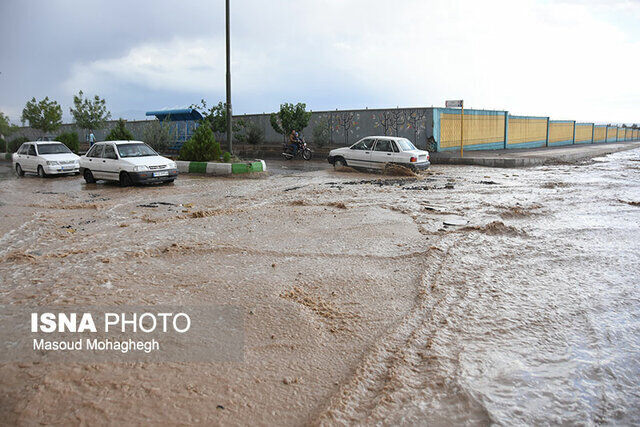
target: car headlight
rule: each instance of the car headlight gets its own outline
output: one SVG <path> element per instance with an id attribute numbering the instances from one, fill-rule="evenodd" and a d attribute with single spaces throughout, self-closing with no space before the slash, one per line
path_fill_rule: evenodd
<path id="1" fill-rule="evenodd" d="M 149 170 L 147 166 L 143 165 L 137 165 L 136 167 L 135 165 L 133 171 L 137 172 Z"/>
<path id="2" fill-rule="evenodd" d="M 177 166 L 175 162 L 171 162 L 168 164 L 168 168 L 173 169 L 177 168 Z"/>
<path id="3" fill-rule="evenodd" d="M 48 166 L 59 165 L 59 162 L 57 161 L 46 161 L 46 163 Z"/>

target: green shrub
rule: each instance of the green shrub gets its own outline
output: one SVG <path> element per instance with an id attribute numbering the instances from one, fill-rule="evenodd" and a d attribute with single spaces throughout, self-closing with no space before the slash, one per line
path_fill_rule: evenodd
<path id="1" fill-rule="evenodd" d="M 229 163 L 231 160 L 231 155 L 230 153 L 225 151 L 223 154 L 223 160 L 225 163 Z"/>
<path id="2" fill-rule="evenodd" d="M 215 139 L 213 132 L 210 127 L 205 124 L 201 124 L 196 130 L 191 138 L 185 142 L 180 151 L 179 156 L 179 160 L 207 162 L 205 161 L 220 161 L 220 157 L 222 153 L 219 143 Z"/>
<path id="3" fill-rule="evenodd" d="M 79 140 L 77 132 L 66 132 L 68 133 L 63 133 L 57 136 L 56 140 L 66 145 L 69 149 L 75 153 L 79 152 Z"/>
<path id="4" fill-rule="evenodd" d="M 329 124 L 327 119 L 321 119 L 316 122 L 315 126 L 312 131 L 313 139 L 314 144 L 318 146 L 318 147 L 322 147 L 329 144 L 330 135 L 329 128 Z"/>
<path id="5" fill-rule="evenodd" d="M 262 128 L 258 125 L 254 123 L 249 123 L 246 127 L 246 133 L 244 137 L 244 141 L 249 144 L 254 145 L 261 144 L 264 139 L 264 132 Z"/>
<path id="6" fill-rule="evenodd" d="M 143 133 L 144 142 L 150 145 L 155 150 L 160 153 L 166 152 L 172 144 L 173 139 L 169 122 L 162 122 L 158 120 L 154 120 L 145 125 Z"/>
<path id="7" fill-rule="evenodd" d="M 30 139 L 26 137 L 22 136 L 20 136 L 9 141 L 9 152 L 12 153 L 16 152 L 21 145 L 25 142 L 30 141 Z"/>
<path id="8" fill-rule="evenodd" d="M 108 141 L 128 140 L 132 140 L 135 138 L 130 131 L 126 129 L 126 122 L 123 118 L 119 118 L 114 128 L 110 131 L 105 140 Z"/>

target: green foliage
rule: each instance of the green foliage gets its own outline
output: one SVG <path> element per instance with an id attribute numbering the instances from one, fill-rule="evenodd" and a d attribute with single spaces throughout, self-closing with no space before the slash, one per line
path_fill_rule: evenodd
<path id="1" fill-rule="evenodd" d="M 316 123 L 312 133 L 313 137 L 313 142 L 319 147 L 323 147 L 329 144 L 330 136 L 329 124 L 328 120 L 323 118 L 324 119 L 319 119 Z"/>
<path id="2" fill-rule="evenodd" d="M 169 122 L 162 122 L 157 119 L 146 124 L 143 133 L 143 140 L 158 152 L 166 152 L 171 145 L 174 139 L 171 132 L 171 127 Z"/>
<path id="3" fill-rule="evenodd" d="M 203 116 L 203 121 L 208 124 L 213 132 L 220 133 L 226 133 L 226 122 L 227 120 L 226 103 L 220 102 L 216 105 L 208 108 L 206 101 L 203 98 L 200 103 L 192 105 L 191 107 L 199 111 Z M 232 124 L 232 130 L 234 133 L 243 131 L 244 121 L 235 119 Z"/>
<path id="4" fill-rule="evenodd" d="M 107 141 L 128 140 L 132 140 L 135 138 L 130 131 L 126 127 L 126 122 L 123 118 L 119 118 L 114 128 L 110 131 L 105 140 Z"/>
<path id="5" fill-rule="evenodd" d="M 293 129 L 300 132 L 307 127 L 311 116 L 311 112 L 306 112 L 306 104 L 304 103 L 293 104 L 289 103 L 285 103 L 280 105 L 280 111 L 277 113 L 272 113 L 270 117 L 270 121 L 273 128 L 276 132 L 285 135 L 289 135 Z"/>
<path id="6" fill-rule="evenodd" d="M 80 90 L 78 94 L 73 96 L 74 108 L 70 108 L 70 111 L 75 121 L 80 128 L 85 129 L 98 129 L 102 128 L 107 120 L 111 117 L 111 113 L 106 109 L 106 101 L 97 95 L 91 100 L 88 98 L 84 98 L 83 90 Z"/>
<path id="7" fill-rule="evenodd" d="M 213 132 L 210 126 L 205 122 L 198 127 L 191 138 L 185 142 L 180 151 L 179 156 L 179 160 L 196 161 L 204 162 L 209 161 L 219 161 L 222 153 L 219 143 L 215 139 Z"/>
<path id="8" fill-rule="evenodd" d="M 251 122 L 245 126 L 243 134 L 239 135 L 238 140 L 253 145 L 261 144 L 264 140 L 264 132 L 261 126 L 257 125 L 256 123 Z"/>
<path id="9" fill-rule="evenodd" d="M 223 154 L 223 160 L 225 163 L 229 163 L 231 161 L 231 157 L 232 157 L 230 153 L 225 151 Z"/>
<path id="10" fill-rule="evenodd" d="M 22 123 L 29 122 L 30 127 L 46 132 L 51 132 L 57 130 L 62 123 L 62 109 L 57 102 L 46 97 L 42 100 L 38 102 L 35 97 L 28 101 L 23 109 L 21 119 Z"/>
<path id="11" fill-rule="evenodd" d="M 66 145 L 69 149 L 75 153 L 78 153 L 79 149 L 79 140 L 77 132 L 66 132 L 68 133 L 63 133 L 57 136 L 56 140 Z"/>
<path id="12" fill-rule="evenodd" d="M 4 113 L 0 112 L 0 135 L 4 135 L 5 138 L 7 138 L 18 129 L 18 127 L 10 123 L 9 119 Z"/>
<path id="13" fill-rule="evenodd" d="M 21 145 L 25 142 L 30 141 L 30 139 L 26 137 L 22 136 L 13 139 L 9 141 L 9 152 L 12 153 L 16 152 Z"/>

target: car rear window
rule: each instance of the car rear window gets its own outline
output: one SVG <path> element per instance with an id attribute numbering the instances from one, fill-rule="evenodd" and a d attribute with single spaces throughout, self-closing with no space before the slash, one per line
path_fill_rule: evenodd
<path id="1" fill-rule="evenodd" d="M 404 138 L 397 139 L 397 143 L 402 151 L 407 151 L 416 150 L 416 148 L 408 139 Z"/>

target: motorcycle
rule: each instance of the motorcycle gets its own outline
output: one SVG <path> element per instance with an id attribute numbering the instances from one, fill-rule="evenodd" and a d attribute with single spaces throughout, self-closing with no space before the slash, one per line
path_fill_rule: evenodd
<path id="1" fill-rule="evenodd" d="M 301 157 L 305 160 L 309 161 L 312 157 L 312 151 L 308 147 L 306 141 L 302 137 L 298 145 L 298 149 L 295 155 L 293 153 L 293 149 L 290 143 L 283 143 L 283 152 L 282 154 L 285 160 L 290 160 L 296 157 Z"/>

